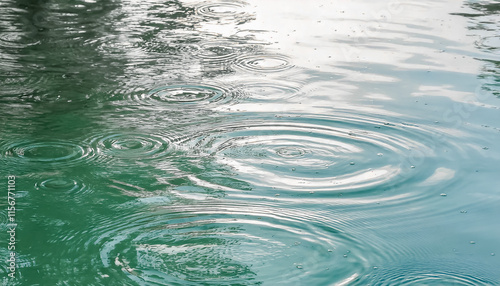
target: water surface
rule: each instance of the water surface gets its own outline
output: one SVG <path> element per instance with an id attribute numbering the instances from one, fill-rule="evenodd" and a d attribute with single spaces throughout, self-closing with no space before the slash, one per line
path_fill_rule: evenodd
<path id="1" fill-rule="evenodd" d="M 156 1 L 106 0 L 102 1 L 6 0 L 0 4 L 0 151 L 2 185 L 0 251 L 5 261 L 9 256 L 7 175 L 16 175 L 16 279 L 8 279 L 8 263 L 0 265 L 4 285 L 500 285 L 498 242 L 500 238 L 498 176 L 500 127 L 498 1 L 318 1 L 306 4 L 300 1 Z"/>

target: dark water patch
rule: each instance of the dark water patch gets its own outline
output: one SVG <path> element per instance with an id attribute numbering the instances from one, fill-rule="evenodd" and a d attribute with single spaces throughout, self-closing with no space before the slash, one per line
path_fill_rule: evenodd
<path id="1" fill-rule="evenodd" d="M 140 41 L 135 42 L 134 46 L 139 48 L 142 51 L 148 53 L 148 56 L 153 57 L 183 57 L 181 56 L 187 57 L 191 54 L 196 53 L 199 49 L 197 43 L 201 41 L 204 38 L 198 33 L 187 30 L 174 30 L 168 29 L 168 30 L 159 32 L 157 31 L 147 31 L 140 35 Z"/>
<path id="2" fill-rule="evenodd" d="M 479 77 L 483 83 L 482 90 L 483 94 L 481 94 L 482 100 L 487 99 L 491 94 L 497 97 L 500 96 L 500 69 L 499 58 L 500 40 L 499 36 L 500 30 L 500 26 L 497 19 L 498 18 L 499 4 L 495 1 L 465 1 L 466 11 L 459 13 L 453 13 L 451 14 L 462 16 L 469 19 L 469 29 L 472 35 L 479 39 L 475 43 L 477 49 L 482 53 L 474 57 L 484 62 L 484 67 Z"/>
<path id="3" fill-rule="evenodd" d="M 35 185 L 35 189 L 45 192 L 70 193 L 75 193 L 84 192 L 86 188 L 85 184 L 72 179 L 62 177 L 64 178 L 51 178 L 40 182 Z"/>

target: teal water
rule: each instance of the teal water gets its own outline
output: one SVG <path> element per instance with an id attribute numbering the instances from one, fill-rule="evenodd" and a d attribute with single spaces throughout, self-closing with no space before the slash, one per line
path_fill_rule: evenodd
<path id="1" fill-rule="evenodd" d="M 170 1 L 94 0 L 78 1 L 46 0 L 5 0 L 0 3 L 0 209 L 0 244 L 2 285 L 456 285 L 500 285 L 500 215 L 499 170 L 500 109 L 499 1 L 323 1 Z M 16 260 L 13 269 L 8 261 L 13 255 Z M 15 212 L 6 211 L 15 200 Z"/>

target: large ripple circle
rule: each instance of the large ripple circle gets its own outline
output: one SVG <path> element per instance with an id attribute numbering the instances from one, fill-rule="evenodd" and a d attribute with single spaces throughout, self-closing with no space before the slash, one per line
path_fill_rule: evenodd
<path id="1" fill-rule="evenodd" d="M 157 285 L 184 285 L 190 282 L 211 285 L 243 285 L 250 281 L 272 285 L 303 285 L 307 282 L 317 285 L 342 281 L 369 268 L 365 254 L 370 255 L 358 241 L 337 229 L 333 220 L 303 210 L 277 209 L 264 206 L 252 206 L 229 203 L 224 204 L 213 202 L 199 205 L 175 205 L 139 215 L 119 219 L 96 230 L 106 232 L 96 240 L 96 245 L 101 245 L 100 254 L 104 268 L 110 267 L 133 280 Z"/>
<path id="2" fill-rule="evenodd" d="M 196 135 L 186 141 L 185 146 L 220 165 L 227 166 L 237 174 L 238 180 L 246 182 L 253 186 L 298 192 L 328 192 L 341 193 L 380 189 L 400 183 L 421 172 L 425 172 L 425 168 L 413 169 L 411 154 L 413 149 L 431 153 L 424 140 L 400 128 L 370 123 L 359 123 L 298 118 L 292 121 L 269 121 L 227 126 Z M 212 180 L 205 176 L 204 180 Z"/>
<path id="3" fill-rule="evenodd" d="M 158 87 L 146 93 L 138 94 L 133 95 L 133 100 L 143 105 L 159 106 L 178 105 L 182 104 L 186 106 L 191 105 L 197 107 L 204 104 L 209 104 L 217 102 L 221 103 L 225 103 L 229 101 L 234 100 L 242 96 L 242 92 L 235 88 L 221 83 L 178 83 L 174 84 Z"/>
<path id="4" fill-rule="evenodd" d="M 78 164 L 91 158 L 94 154 L 93 150 L 89 147 L 69 142 L 56 141 L 30 142 L 25 141 L 2 146 L 3 152 L 5 155 L 14 157 L 27 162 L 38 163 L 48 163 L 58 165 L 67 165 Z"/>

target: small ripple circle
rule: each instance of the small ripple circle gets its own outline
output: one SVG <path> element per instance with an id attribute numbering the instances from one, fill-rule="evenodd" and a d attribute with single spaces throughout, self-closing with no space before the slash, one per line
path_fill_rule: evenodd
<path id="1" fill-rule="evenodd" d="M 154 135 L 150 135 L 127 133 L 115 133 L 106 135 L 105 136 L 93 139 L 91 144 L 96 150 L 99 155 L 120 158 L 145 159 L 151 159 L 160 157 L 168 153 L 170 145 L 170 143 L 167 139 Z"/>
<path id="2" fill-rule="evenodd" d="M 274 73 L 288 70 L 294 67 L 291 63 L 290 59 L 284 55 L 274 54 L 255 54 L 251 55 L 245 55 L 238 57 L 235 61 L 235 67 L 247 71 L 253 72 Z"/>

